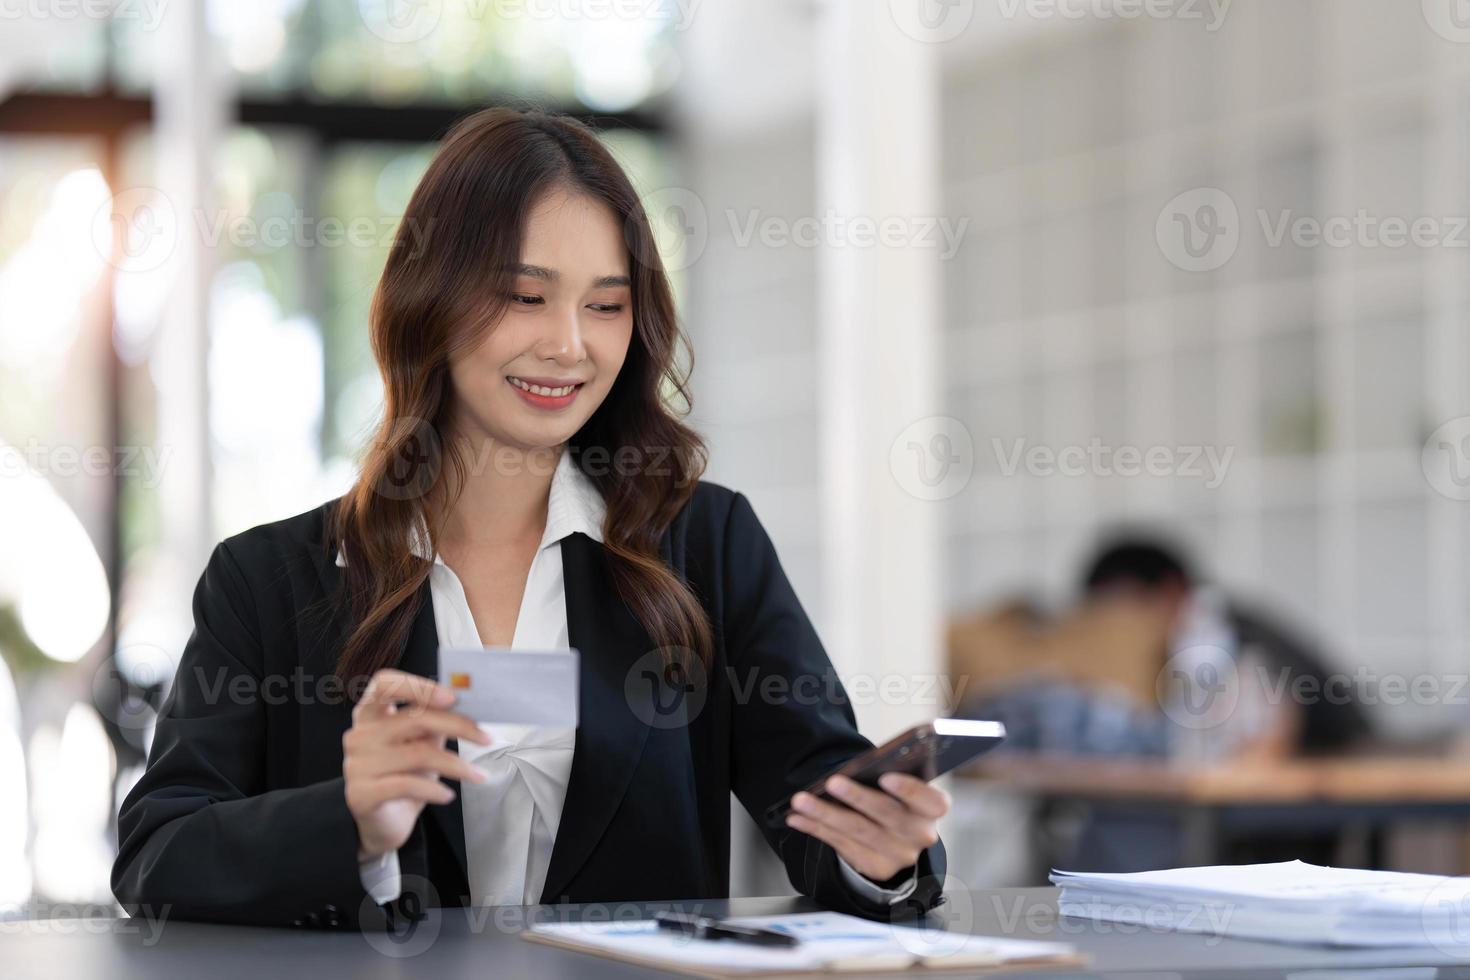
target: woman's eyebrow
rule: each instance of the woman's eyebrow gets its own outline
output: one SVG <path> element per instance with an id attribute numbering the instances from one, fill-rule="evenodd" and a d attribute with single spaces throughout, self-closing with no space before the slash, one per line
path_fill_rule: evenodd
<path id="1" fill-rule="evenodd" d="M 510 271 L 515 275 L 528 277 L 546 281 L 557 281 L 561 275 L 555 270 L 545 267 L 521 263 L 510 266 Z"/>
<path id="2" fill-rule="evenodd" d="M 556 270 L 541 266 L 519 263 L 511 266 L 511 270 L 514 274 L 549 282 L 559 281 L 562 275 Z M 596 278 L 593 282 L 593 288 L 631 287 L 631 281 L 628 275 L 607 275 Z"/>

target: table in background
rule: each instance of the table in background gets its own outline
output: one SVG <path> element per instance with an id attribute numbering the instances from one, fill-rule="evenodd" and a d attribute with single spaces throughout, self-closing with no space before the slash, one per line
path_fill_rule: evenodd
<path id="1" fill-rule="evenodd" d="M 1382 832 L 1390 822 L 1408 819 L 1438 819 L 1470 823 L 1470 759 L 1417 756 L 1353 756 L 1245 762 L 1189 770 L 1159 761 L 1017 753 L 992 756 L 963 771 L 959 778 L 992 781 L 1041 800 L 1044 806 L 1075 803 L 1116 812 L 1172 815 L 1184 831 L 1181 864 L 1193 866 L 1218 863 L 1221 840 L 1228 835 L 1267 831 L 1366 831 L 1366 865 L 1382 866 Z"/>
<path id="2" fill-rule="evenodd" d="M 0 935 L 0 973 L 9 980 L 64 977 L 70 980 L 226 980 L 233 979 L 312 980 L 341 976 L 362 980 L 419 977 L 447 980 L 534 977 L 538 980 L 612 980 L 650 975 L 644 968 L 517 939 L 526 910 L 434 910 L 416 935 L 400 947 L 357 933 L 210 925 L 177 921 L 165 922 L 154 943 L 130 920 L 9 924 Z M 1436 980 L 1470 980 L 1470 947 L 1460 956 L 1436 950 L 1390 951 L 1307 948 L 1148 930 L 1057 917 L 1055 888 L 985 890 L 956 896 L 940 921 L 952 928 L 982 934 L 1067 941 L 1092 958 L 1086 975 L 1167 971 L 1179 974 L 1280 976 L 1305 970 L 1440 967 Z M 690 903 L 711 914 L 768 914 L 811 910 L 812 905 L 804 899 L 762 898 Z M 542 911 L 559 920 L 578 917 L 597 906 L 564 906 Z M 642 915 L 668 905 L 636 905 Z M 1034 975 L 1057 975 L 1055 968 Z"/>

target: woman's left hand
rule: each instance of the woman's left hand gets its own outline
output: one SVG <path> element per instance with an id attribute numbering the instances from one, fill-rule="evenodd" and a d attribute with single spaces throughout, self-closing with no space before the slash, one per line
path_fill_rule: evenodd
<path id="1" fill-rule="evenodd" d="M 886 773 L 878 780 L 883 791 L 866 787 L 840 775 L 828 779 L 826 789 L 845 806 L 818 798 L 799 791 L 792 799 L 793 812 L 787 816 L 787 825 L 827 843 L 855 870 L 873 881 L 882 881 L 915 864 L 924 849 L 938 842 L 937 820 L 950 810 L 950 798 L 944 791 L 913 776 L 899 773 Z"/>

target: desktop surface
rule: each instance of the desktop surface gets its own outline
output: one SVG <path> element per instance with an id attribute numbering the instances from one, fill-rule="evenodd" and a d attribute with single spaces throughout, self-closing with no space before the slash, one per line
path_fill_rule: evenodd
<path id="1" fill-rule="evenodd" d="M 226 926 L 168 920 L 159 929 L 139 920 L 71 919 L 0 922 L 0 973 L 15 980 L 63 976 L 77 980 L 187 980 L 244 977 L 292 980 L 343 975 L 363 980 L 425 976 L 446 980 L 533 976 L 540 980 L 641 977 L 657 971 L 521 940 L 517 934 L 530 917 L 560 921 L 588 918 L 641 917 L 669 907 L 708 914 L 759 915 L 812 910 L 810 901 L 792 898 L 747 898 L 734 900 L 592 906 L 434 910 L 410 933 L 390 938 L 387 934 Z M 1151 930 L 1145 927 L 1057 918 L 1055 888 L 979 890 L 957 896 L 932 917 L 936 924 L 973 933 L 1070 942 L 1091 960 L 1088 966 L 1065 972 L 1092 976 L 1160 971 L 1211 976 L 1283 976 L 1300 972 L 1416 968 L 1410 975 L 1446 980 L 1470 979 L 1470 949 L 1356 950 L 1290 946 Z M 1034 976 L 1064 975 L 1053 968 L 1033 971 Z"/>

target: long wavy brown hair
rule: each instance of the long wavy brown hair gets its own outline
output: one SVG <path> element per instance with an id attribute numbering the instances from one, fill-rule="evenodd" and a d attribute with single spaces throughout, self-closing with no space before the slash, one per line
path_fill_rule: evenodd
<path id="1" fill-rule="evenodd" d="M 462 490 L 468 460 L 448 428 L 454 402 L 448 365 L 453 354 L 473 346 L 498 322 L 509 301 L 527 215 L 543 193 L 564 186 L 606 204 L 623 227 L 630 260 L 633 331 L 627 358 L 606 398 L 566 447 L 607 502 L 603 544 L 617 593 L 661 648 L 687 651 L 708 664 L 712 647 L 710 623 L 699 601 L 659 555 L 659 538 L 692 493 L 706 462 L 704 442 L 679 419 L 692 405 L 686 386 L 693 356 L 681 371 L 675 361 L 688 349 L 678 325 L 673 297 L 646 214 L 628 177 L 599 138 L 575 119 L 540 112 L 495 107 L 469 116 L 450 131 L 411 198 L 371 305 L 371 346 L 385 386 L 385 413 L 362 458 L 360 476 L 333 511 L 332 532 L 346 559 L 341 596 L 352 626 L 336 668 L 343 679 L 361 679 L 400 660 L 432 566 L 409 549 L 410 535 L 425 531 L 436 553 L 443 520 Z M 626 446 L 651 465 L 587 465 L 587 459 L 628 459 Z"/>

